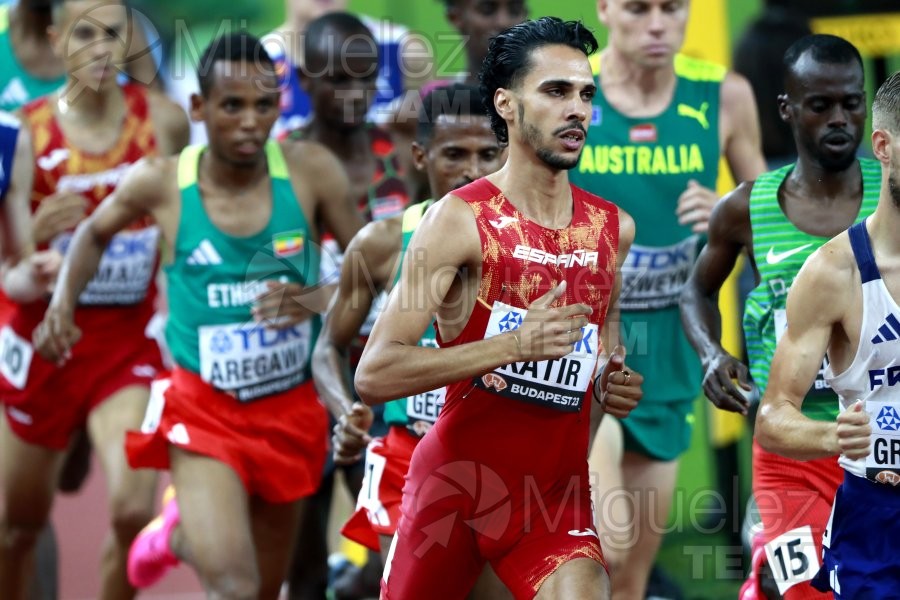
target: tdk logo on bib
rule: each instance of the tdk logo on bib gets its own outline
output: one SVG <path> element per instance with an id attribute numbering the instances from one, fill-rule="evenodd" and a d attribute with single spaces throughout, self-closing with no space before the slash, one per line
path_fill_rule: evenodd
<path id="1" fill-rule="evenodd" d="M 209 343 L 211 351 L 218 354 L 226 354 L 232 352 L 237 344 L 239 351 L 248 351 L 252 349 L 262 349 L 273 348 L 295 339 L 303 339 L 308 335 L 296 327 L 281 329 L 271 329 L 257 325 L 249 327 L 241 326 L 236 327 L 229 332 L 222 330 L 215 331 Z"/>
<path id="2" fill-rule="evenodd" d="M 115 235 L 110 241 L 104 252 L 104 258 L 115 260 L 137 257 L 155 257 L 159 237 L 158 230 L 154 227 L 132 232 L 125 232 Z M 73 237 L 70 232 L 59 236 L 51 242 L 51 247 L 63 254 L 67 253 Z"/>
<path id="3" fill-rule="evenodd" d="M 200 373 L 202 379 L 217 389 L 236 393 L 237 398 L 243 402 L 289 389 L 302 382 L 311 351 L 312 332 L 310 322 L 306 321 L 291 327 L 278 330 L 268 328 L 252 322 L 207 326 L 202 326 L 198 330 Z"/>
<path id="4" fill-rule="evenodd" d="M 664 308 L 677 305 L 683 287 L 690 275 L 697 254 L 698 236 L 692 236 L 676 244 L 664 247 L 657 247 L 633 245 L 622 267 L 622 287 L 620 299 L 621 308 L 629 310 L 643 310 Z"/>

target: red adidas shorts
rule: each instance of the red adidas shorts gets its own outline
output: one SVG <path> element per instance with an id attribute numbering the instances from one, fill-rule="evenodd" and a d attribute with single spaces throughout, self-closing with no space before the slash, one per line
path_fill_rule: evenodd
<path id="1" fill-rule="evenodd" d="M 72 433 L 85 426 L 89 413 L 97 406 L 121 390 L 133 386 L 149 387 L 150 383 L 163 367 L 157 343 L 143 335 L 142 330 L 128 331 L 115 340 L 90 332 L 74 347 L 72 357 L 61 368 L 46 361 L 32 349 L 30 338 L 14 332 L 8 325 L 2 328 L 4 351 L 10 360 L 3 367 L 3 375 L 0 379 L 0 393 L 9 425 L 14 434 L 26 442 L 55 450 L 64 450 L 68 445 Z"/>
<path id="2" fill-rule="evenodd" d="M 539 491 L 525 481 L 509 484 L 487 465 L 470 461 L 448 460 L 441 450 L 440 443 L 433 432 L 419 443 L 412 460 L 401 504 L 402 515 L 386 562 L 382 584 L 382 600 L 405 600 L 409 598 L 456 599 L 466 598 L 487 561 L 517 599 L 532 599 L 546 579 L 568 561 L 579 558 L 590 558 L 606 568 L 593 519 L 591 492 L 586 466 L 583 474 L 568 476 L 562 473 L 552 489 Z"/>
<path id="3" fill-rule="evenodd" d="M 400 516 L 400 506 L 405 479 L 413 452 L 421 438 L 413 435 L 404 426 L 390 426 L 387 436 L 374 438 L 367 447 L 365 470 L 355 512 L 345 524 L 341 531 L 344 536 L 377 552 L 380 551 L 379 535 L 394 536 Z"/>
<path id="4" fill-rule="evenodd" d="M 775 578 L 786 600 L 812 598 L 819 599 L 831 597 L 812 588 L 809 582 L 820 569 L 822 552 L 822 536 L 831 513 L 831 508 L 837 489 L 843 480 L 844 472 L 838 465 L 836 456 L 810 461 L 797 461 L 764 451 L 754 440 L 753 451 L 753 492 L 763 525 L 763 537 L 768 562 Z"/>
<path id="5" fill-rule="evenodd" d="M 129 464 L 134 468 L 169 469 L 169 445 L 218 460 L 232 468 L 242 480 L 249 494 L 259 496 L 271 503 L 291 502 L 311 494 L 318 488 L 328 448 L 328 419 L 311 380 L 292 390 L 247 403 L 241 403 L 230 395 L 212 388 L 194 373 L 177 367 L 172 373 L 168 387 L 157 397 L 152 397 L 141 432 L 129 432 L 125 443 Z"/>

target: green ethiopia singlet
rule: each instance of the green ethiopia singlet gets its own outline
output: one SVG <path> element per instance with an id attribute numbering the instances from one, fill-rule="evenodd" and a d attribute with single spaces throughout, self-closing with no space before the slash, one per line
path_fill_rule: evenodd
<path id="1" fill-rule="evenodd" d="M 690 225 L 680 225 L 675 212 L 678 199 L 693 179 L 706 188 L 715 189 L 719 162 L 719 108 L 720 86 L 727 70 L 718 65 L 677 55 L 674 64 L 677 79 L 671 104 L 657 116 L 650 118 L 633 118 L 623 115 L 608 103 L 601 92 L 596 95 L 586 144 L 578 166 L 569 173 L 573 183 L 618 205 L 631 215 L 636 223 L 636 238 L 622 268 L 622 288 L 620 296 L 622 340 L 626 347 L 628 365 L 645 376 L 643 403 L 693 400 L 700 390 L 701 370 L 699 359 L 687 340 L 681 324 L 678 302 L 681 291 L 690 274 L 703 239 L 692 232 Z"/>
<path id="2" fill-rule="evenodd" d="M 446 388 L 439 389 L 415 395 L 410 398 L 402 398 L 386 403 L 384 411 L 384 420 L 390 426 L 404 426 L 413 434 L 420 437 L 426 433 L 435 422 L 444 403 L 446 392 Z M 402 230 L 402 244 L 400 254 L 401 265 L 410 241 L 415 230 L 426 210 L 433 204 L 432 200 L 409 206 L 403 213 Z M 436 333 L 432 322 L 423 334 L 419 342 L 421 346 L 438 348 Z M 399 268 L 397 278 L 399 279 Z"/>
<path id="3" fill-rule="evenodd" d="M 205 146 L 191 146 L 182 151 L 178 163 L 178 180 L 182 205 L 173 261 L 167 266 L 169 317 L 166 329 L 166 338 L 176 365 L 197 374 L 212 387 L 231 393 L 240 401 L 248 401 L 288 390 L 309 379 L 311 353 L 320 325 L 317 317 L 291 327 L 274 329 L 255 322 L 251 314 L 251 307 L 259 296 L 267 292 L 266 281 L 296 282 L 308 286 L 318 281 L 319 252 L 293 190 L 284 157 L 277 142 L 269 141 L 265 146 L 272 192 L 272 213 L 268 224 L 258 233 L 245 237 L 231 236 L 218 229 L 209 218 L 204 207 L 198 183 L 198 163 Z"/>
<path id="4" fill-rule="evenodd" d="M 17 109 L 31 100 L 50 93 L 61 87 L 65 82 L 64 76 L 49 80 L 40 79 L 30 74 L 21 66 L 16 57 L 13 48 L 9 28 L 9 5 L 0 6 L 0 110 L 11 112 Z"/>
<path id="5" fill-rule="evenodd" d="M 777 170 L 761 175 L 753 185 L 750 198 L 750 217 L 753 236 L 753 253 L 760 276 L 760 283 L 747 298 L 743 322 L 751 372 L 761 394 L 765 391 L 776 346 L 787 324 L 785 314 L 787 294 L 795 276 L 807 258 L 829 239 L 811 235 L 799 230 L 785 217 L 778 199 L 778 191 L 795 165 L 788 165 Z M 809 417 L 818 420 L 834 421 L 839 411 L 837 396 L 824 381 L 824 363 L 802 405 L 802 412 Z M 881 168 L 878 162 L 868 159 L 859 159 L 863 185 L 863 197 L 856 223 L 872 214 L 877 206 L 881 183 Z"/>

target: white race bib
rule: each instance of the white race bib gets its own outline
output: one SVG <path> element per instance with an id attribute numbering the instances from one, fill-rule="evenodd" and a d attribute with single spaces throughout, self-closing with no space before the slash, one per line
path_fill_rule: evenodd
<path id="1" fill-rule="evenodd" d="M 147 290 L 154 276 L 159 240 L 159 229 L 156 225 L 144 229 L 124 231 L 115 235 L 105 249 L 96 272 L 79 298 L 79 305 L 131 305 L 140 303 L 146 296 Z M 55 237 L 50 246 L 65 255 L 72 240 L 72 233 L 65 233 Z"/>
<path id="2" fill-rule="evenodd" d="M 807 525 L 784 533 L 764 546 L 766 555 L 780 594 L 784 594 L 788 589 L 799 583 L 811 580 L 818 573 L 820 566 L 811 528 Z"/>
<path id="3" fill-rule="evenodd" d="M 282 392 L 297 386 L 305 380 L 312 340 L 312 325 L 310 320 L 286 329 L 269 329 L 258 323 L 250 321 L 243 323 L 199 327 L 200 378 L 215 388 L 234 393 L 240 401 L 247 401 Z"/>
<path id="4" fill-rule="evenodd" d="M 865 461 L 867 478 L 877 482 L 897 486 L 900 482 L 900 402 L 870 401 L 865 403 L 869 417 L 872 430 L 870 452 Z"/>
<path id="5" fill-rule="evenodd" d="M 0 331 L 0 372 L 16 389 L 23 390 L 26 385 L 34 351 L 31 342 L 21 337 L 9 326 L 4 326 Z"/>
<path id="6" fill-rule="evenodd" d="M 165 394 L 171 384 L 171 378 L 153 380 L 150 385 L 150 392 L 147 407 L 140 431 L 146 434 L 153 433 L 157 430 L 161 420 L 165 405 Z"/>
<path id="7" fill-rule="evenodd" d="M 633 244 L 622 267 L 622 286 L 619 301 L 622 310 L 652 310 L 678 305 L 681 292 L 690 275 L 697 256 L 699 241 L 696 235 L 670 246 L 662 247 L 641 246 Z"/>
<path id="8" fill-rule="evenodd" d="M 582 331 L 582 340 L 576 343 L 573 352 L 561 358 L 551 360 L 519 362 L 501 367 L 475 380 L 475 386 L 509 398 L 542 405 L 565 412 L 578 412 L 596 367 L 599 346 L 598 327 L 594 324 L 588 324 Z M 495 300 L 485 334 L 486 339 L 517 329 L 525 319 L 528 310 L 517 308 Z"/>
<path id="9" fill-rule="evenodd" d="M 417 420 L 426 421 L 433 424 L 436 420 L 445 401 L 446 391 L 446 387 L 435 390 L 413 395 L 407 399 L 407 415 L 412 420 Z"/>
<path id="10" fill-rule="evenodd" d="M 379 453 L 371 451 L 372 448 L 383 445 L 383 438 L 377 438 L 370 443 L 365 459 L 365 471 L 357 501 L 357 509 L 363 508 L 367 511 L 370 519 L 375 521 L 379 526 L 391 526 L 389 514 L 382 503 L 380 496 L 380 487 L 382 478 L 385 472 L 386 458 Z"/>

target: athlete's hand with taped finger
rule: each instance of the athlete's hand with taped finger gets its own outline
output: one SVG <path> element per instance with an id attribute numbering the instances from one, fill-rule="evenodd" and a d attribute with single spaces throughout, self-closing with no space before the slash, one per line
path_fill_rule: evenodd
<path id="1" fill-rule="evenodd" d="M 61 233 L 74 228 L 86 216 L 89 203 L 88 199 L 80 194 L 69 192 L 57 192 L 41 200 L 32 218 L 32 232 L 35 243 L 40 244 L 48 242 Z"/>
<path id="2" fill-rule="evenodd" d="M 854 460 L 866 458 L 870 453 L 870 446 L 872 430 L 868 413 L 864 409 L 862 400 L 857 400 L 854 404 L 839 414 L 837 418 L 837 438 L 840 452 L 848 458 Z"/>
<path id="3" fill-rule="evenodd" d="M 363 452 L 371 440 L 371 436 L 368 433 L 374 418 L 372 411 L 367 405 L 355 401 L 350 411 L 342 414 L 333 430 L 332 442 L 333 446 L 333 457 L 336 464 L 341 465 L 353 464 L 362 458 Z"/>
<path id="4" fill-rule="evenodd" d="M 749 381 L 747 367 L 729 354 L 723 352 L 715 356 L 709 362 L 704 364 L 705 372 L 702 387 L 707 398 L 718 408 L 746 415 L 749 407 L 749 401 L 734 383 L 735 379 L 741 388 L 749 392 L 753 389 Z"/>
<path id="5" fill-rule="evenodd" d="M 676 213 L 680 225 L 692 225 L 693 233 L 707 233 L 710 215 L 719 198 L 715 191 L 700 185 L 696 180 L 690 179 L 687 187 L 678 198 Z"/>
<path id="6" fill-rule="evenodd" d="M 605 413 L 621 419 L 627 417 L 636 406 L 642 397 L 642 386 L 644 379 L 641 374 L 626 367 L 625 362 L 625 348 L 617 345 L 606 364 L 600 377 L 595 380 L 593 394 L 596 401 L 600 403 Z"/>
<path id="7" fill-rule="evenodd" d="M 71 357 L 71 349 L 81 336 L 81 330 L 74 324 L 74 314 L 72 310 L 67 310 L 51 303 L 46 312 L 44 318 L 34 331 L 32 335 L 32 341 L 35 349 L 43 358 L 60 366 Z"/>
<path id="8" fill-rule="evenodd" d="M 530 304 L 527 309 L 527 314 L 520 327 L 509 334 L 515 337 L 519 356 L 517 361 L 536 361 L 560 358 L 572 352 L 576 344 L 584 338 L 582 330 L 589 322 L 588 317 L 593 311 L 588 305 L 580 303 L 565 306 L 551 307 L 551 305 L 565 294 L 567 283 L 563 281 Z"/>
<path id="9" fill-rule="evenodd" d="M 266 281 L 267 291 L 258 296 L 251 310 L 254 319 L 272 329 L 284 329 L 292 327 L 309 319 L 316 312 L 310 304 L 311 295 L 308 289 L 297 283 L 288 283 L 280 281 Z"/>

